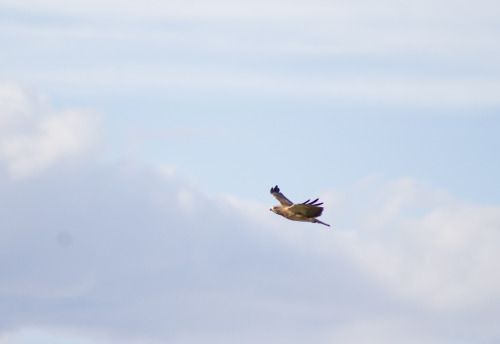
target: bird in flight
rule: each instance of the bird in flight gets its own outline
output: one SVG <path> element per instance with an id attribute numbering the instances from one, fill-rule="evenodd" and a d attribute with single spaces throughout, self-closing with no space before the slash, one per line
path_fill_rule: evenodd
<path id="1" fill-rule="evenodd" d="M 315 203 L 320 199 L 316 199 L 313 201 L 307 200 L 305 203 L 295 204 L 288 199 L 281 193 L 279 188 L 276 186 L 273 188 L 271 188 L 270 193 L 278 200 L 281 205 L 279 206 L 272 206 L 270 210 L 277 214 L 282 216 L 290 220 L 306 222 L 319 223 L 329 227 L 331 226 L 317 219 L 322 214 L 323 210 L 322 203 Z"/>

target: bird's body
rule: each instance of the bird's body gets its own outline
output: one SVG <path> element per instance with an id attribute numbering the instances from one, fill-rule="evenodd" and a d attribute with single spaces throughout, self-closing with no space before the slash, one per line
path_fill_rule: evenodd
<path id="1" fill-rule="evenodd" d="M 271 188 L 271 194 L 280 202 L 281 206 L 274 206 L 269 209 L 277 214 L 282 216 L 290 220 L 315 223 L 319 223 L 330 227 L 330 225 L 323 222 L 316 218 L 322 215 L 323 210 L 322 203 L 315 203 L 319 200 L 317 199 L 311 202 L 310 200 L 303 203 L 298 204 L 294 204 L 283 195 L 277 185 L 273 188 Z"/>

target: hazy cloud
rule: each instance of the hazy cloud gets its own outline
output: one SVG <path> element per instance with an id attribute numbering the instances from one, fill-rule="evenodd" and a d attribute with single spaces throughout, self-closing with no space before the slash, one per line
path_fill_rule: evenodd
<path id="1" fill-rule="evenodd" d="M 362 193 L 352 200 L 353 195 L 338 196 L 337 204 L 341 203 L 340 208 L 347 211 L 360 210 L 359 217 L 346 226 L 352 226 L 353 231 L 345 235 L 356 244 L 347 247 L 355 248 L 351 256 L 382 284 L 409 301 L 432 310 L 447 312 L 456 312 L 465 311 L 478 307 L 493 310 L 500 301 L 500 279 L 495 272 L 499 267 L 500 255 L 497 250 L 500 244 L 500 206 L 481 206 L 454 199 L 442 191 L 434 191 L 424 184 L 411 179 L 403 179 L 373 188 L 374 182 L 363 185 Z M 361 209 L 354 204 L 359 204 L 362 196 L 364 205 Z"/>
<path id="2" fill-rule="evenodd" d="M 26 328 L 76 329 L 86 337 L 121 342 L 137 340 L 143 343 L 231 342 L 239 338 L 270 343 L 283 338 L 290 342 L 302 342 L 309 337 L 320 341 L 349 339 L 354 343 L 388 342 L 413 343 L 423 340 L 432 343 L 470 338 L 476 343 L 500 336 L 497 327 L 483 320 L 500 317 L 498 310 L 500 281 L 498 277 L 500 212 L 498 207 L 469 205 L 412 180 L 402 180 L 390 183 L 366 182 L 346 193 L 328 192 L 322 196 L 327 206 L 325 215 L 334 226 L 331 230 L 309 224 L 289 222 L 271 214 L 265 205 L 254 204 L 230 197 L 207 196 L 195 186 L 172 176 L 165 178 L 162 172 L 127 164 L 119 164 L 84 169 L 76 173 L 52 173 L 22 181 L 2 180 L 0 202 L 2 236 L 0 260 L 1 276 L 0 301 L 4 313 L 0 322 L 4 333 Z M 467 321 L 479 322 L 476 328 L 463 326 Z"/>
<path id="3" fill-rule="evenodd" d="M 141 92 L 165 87 L 177 91 L 243 92 L 247 94 L 316 97 L 327 99 L 363 100 L 430 105 L 458 106 L 497 105 L 500 86 L 498 37 L 500 33 L 494 24 L 498 19 L 498 3 L 484 0 L 478 2 L 428 1 L 411 4 L 404 1 L 336 1 L 332 2 L 274 1 L 270 2 L 220 1 L 207 3 L 200 1 L 179 2 L 175 1 L 117 2 L 89 2 L 81 3 L 48 0 L 43 2 L 29 1 L 8 1 L 3 4 L 13 13 L 2 27 L 6 43 L 21 42 L 22 49 L 10 51 L 6 58 L 11 65 L 8 76 L 22 78 L 38 84 L 59 85 L 59 92 L 70 95 L 107 92 L 118 88 L 123 92 Z M 19 63 L 21 57 L 33 54 L 43 57 L 42 66 Z M 38 20 L 32 21 L 32 11 L 38 11 Z M 34 47 L 29 41 L 42 42 Z M 53 56 L 65 56 L 60 61 Z M 73 87 L 60 87 L 71 83 Z"/>
<path id="4" fill-rule="evenodd" d="M 40 96 L 34 96 L 17 84 L 3 83 L 0 87 L 0 132 L 2 136 L 0 140 L 0 158 L 6 163 L 9 173 L 16 178 L 23 178 L 42 171 L 59 160 L 84 154 L 98 144 L 101 138 L 98 122 L 98 116 L 92 112 L 80 110 L 67 110 L 60 112 L 53 112 Z"/>
<path id="5" fill-rule="evenodd" d="M 0 344 L 37 336 L 47 341 L 58 335 L 103 343 L 299 343 L 310 342 L 389 343 L 488 343 L 500 340 L 500 276 L 500 206 L 473 204 L 411 178 L 388 181 L 370 177 L 345 190 L 324 190 L 321 197 L 326 207 L 324 218 L 332 227 L 286 221 L 267 210 L 275 201 L 268 193 L 270 185 L 261 185 L 269 200 L 264 204 L 239 198 L 236 191 L 228 195 L 211 194 L 179 174 L 175 162 L 162 168 L 133 162 L 105 162 L 87 158 L 102 139 L 99 115 L 85 109 L 54 110 L 45 98 L 19 84 L 2 83 L 0 90 Z M 24 51 L 6 50 L 9 71 L 26 80 L 44 80 L 64 85 L 58 92 L 116 92 L 120 101 L 127 87 L 147 93 L 162 87 L 239 90 L 276 94 L 305 94 L 341 97 L 456 105 L 498 104 L 496 28 L 491 22 L 494 11 L 484 11 L 478 3 L 465 7 L 446 1 L 406 4 L 398 1 L 370 2 L 256 2 L 241 7 L 223 0 L 209 6 L 199 1 L 188 3 L 147 1 L 123 3 L 90 1 L 76 6 L 68 1 L 4 1 L 15 16 L 0 27 L 9 42 L 30 42 L 36 36 L 38 45 L 25 44 Z M 242 166 L 272 168 L 283 142 L 293 142 L 284 157 L 307 153 L 311 161 L 327 160 L 324 186 L 341 158 L 351 164 L 373 139 L 382 139 L 386 132 L 364 141 L 364 126 L 358 136 L 342 135 L 343 128 L 314 117 L 307 103 L 303 114 L 286 117 L 287 122 L 310 120 L 314 126 L 274 130 L 285 122 L 286 111 L 281 111 L 274 120 L 256 123 L 243 146 L 232 139 L 226 145 L 244 149 L 222 153 L 209 173 L 220 173 L 217 165 L 239 153 L 240 161 L 267 157 L 254 152 L 255 136 L 271 137 L 268 160 Z M 224 121 L 212 110 L 173 126 L 164 116 L 183 117 L 173 104 L 171 109 L 162 109 L 156 136 L 169 143 L 223 135 L 221 127 L 191 126 L 193 121 Z M 395 51 L 407 57 L 397 69 L 387 68 L 380 73 L 378 68 L 399 60 L 397 54 L 374 63 L 347 63 L 353 58 L 382 57 Z M 306 152 L 311 145 L 329 147 L 348 146 L 359 140 L 359 146 L 345 155 Z M 37 55 L 43 67 L 14 62 L 28 51 Z M 411 131 L 405 131 L 381 148 L 365 151 L 362 156 L 371 158 Z M 34 25 L 27 9 L 39 10 L 46 16 Z M 424 67 L 428 57 L 438 56 L 429 69 L 413 68 L 416 60 Z M 210 159 L 212 151 L 195 149 L 192 157 Z M 448 134 L 450 147 L 438 159 L 450 152 L 459 153 Z M 321 136 L 342 136 L 340 141 L 321 141 Z M 455 33 L 460 26 L 472 29 L 462 36 Z M 292 182 L 299 180 L 297 173 L 282 177 Z M 489 9 L 497 8 L 496 2 L 481 1 Z M 449 70 L 440 69 L 458 54 Z M 68 54 L 53 62 L 54 52 Z M 79 65 L 70 57 L 86 56 Z M 435 14 L 450 13 L 449 21 Z M 465 65 L 476 72 L 469 74 L 461 68 Z M 469 156 L 486 146 L 477 145 Z M 166 46 L 156 44 L 169 36 Z M 147 59 L 131 55 L 141 51 Z M 243 172 L 255 178 L 250 167 Z M 393 156 L 410 154 L 404 149 Z M 432 71 L 443 72 L 436 79 Z"/>

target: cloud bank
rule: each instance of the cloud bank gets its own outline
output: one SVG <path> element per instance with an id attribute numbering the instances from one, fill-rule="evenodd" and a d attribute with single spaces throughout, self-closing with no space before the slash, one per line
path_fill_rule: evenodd
<path id="1" fill-rule="evenodd" d="M 219 1 L 207 3 L 202 1 L 180 2 L 176 1 L 108 2 L 88 1 L 83 4 L 56 0 L 34 1 L 8 1 L 3 3 L 8 18 L 0 28 L 7 46 L 14 44 L 23 48 L 10 50 L 4 59 L 11 66 L 5 75 L 48 86 L 68 96 L 114 94 L 118 88 L 122 93 L 156 92 L 160 89 L 175 91 L 289 96 L 341 101 L 398 102 L 402 104 L 454 107 L 497 106 L 500 87 L 498 34 L 498 2 L 483 0 L 474 3 L 445 0 L 420 2 L 414 5 L 403 1 L 332 1 Z M 23 63 L 25 56 L 40 56 L 37 64 Z M 33 47 L 33 39 L 41 43 Z"/>
<path id="2" fill-rule="evenodd" d="M 29 149 L 19 149 L 12 155 L 4 154 L 0 167 L 0 309 L 0 343 L 4 344 L 23 331 L 34 329 L 56 333 L 68 331 L 80 338 L 96 339 L 104 343 L 172 343 L 287 342 L 414 343 L 488 343 L 499 339 L 500 265 L 500 207 L 469 204 L 413 179 L 390 181 L 368 179 L 346 191 L 325 190 L 322 199 L 326 204 L 325 221 L 333 224 L 332 230 L 310 224 L 289 222 L 270 213 L 266 205 L 239 199 L 235 196 L 208 195 L 199 187 L 162 169 L 130 163 L 98 163 L 86 160 L 77 168 L 63 168 L 100 140 L 92 134 L 99 129 L 92 114 L 84 111 L 38 113 L 40 104 L 38 95 L 13 87 L 3 87 L 2 104 L 11 104 L 0 116 L 6 142 L 22 141 Z"/>

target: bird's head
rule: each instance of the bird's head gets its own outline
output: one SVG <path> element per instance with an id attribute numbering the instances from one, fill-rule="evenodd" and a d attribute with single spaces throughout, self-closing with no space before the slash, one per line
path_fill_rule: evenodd
<path id="1" fill-rule="evenodd" d="M 270 209 L 270 211 L 275 212 L 273 213 L 279 214 L 279 209 L 278 211 L 279 206 L 272 206 Z"/>

